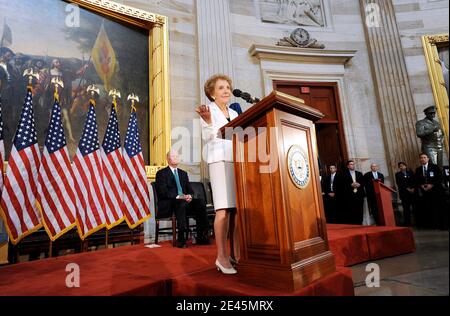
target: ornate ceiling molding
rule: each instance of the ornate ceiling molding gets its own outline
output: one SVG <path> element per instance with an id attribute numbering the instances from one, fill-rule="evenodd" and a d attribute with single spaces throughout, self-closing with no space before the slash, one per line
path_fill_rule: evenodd
<path id="1" fill-rule="evenodd" d="M 110 12 L 114 12 L 126 16 L 140 20 L 162 25 L 166 23 L 166 17 L 143 10 L 139 9 L 112 1 L 108 0 L 69 0 L 84 7 L 91 8 L 93 7 L 97 9 L 101 8 Z"/>

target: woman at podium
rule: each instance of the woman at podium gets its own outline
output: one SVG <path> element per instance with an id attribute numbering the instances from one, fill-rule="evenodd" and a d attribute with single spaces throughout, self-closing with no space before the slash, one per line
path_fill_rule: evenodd
<path id="1" fill-rule="evenodd" d="M 228 77 L 224 75 L 214 75 L 206 81 L 204 88 L 205 93 L 207 97 L 211 102 L 208 106 L 202 105 L 195 109 L 201 118 L 202 130 L 202 136 L 206 144 L 206 159 L 208 164 L 214 204 L 216 213 L 214 225 L 217 250 L 217 259 L 215 263 L 218 270 L 225 274 L 236 274 L 237 272 L 233 266 L 237 261 L 239 252 L 238 237 L 236 226 L 236 209 L 235 182 L 233 158 L 233 145 L 231 140 L 225 140 L 219 134 L 219 130 L 238 116 L 238 113 L 231 109 L 228 104 L 232 95 L 232 80 Z M 227 255 L 227 238 L 229 232 L 234 242 L 231 248 L 231 256 Z"/>

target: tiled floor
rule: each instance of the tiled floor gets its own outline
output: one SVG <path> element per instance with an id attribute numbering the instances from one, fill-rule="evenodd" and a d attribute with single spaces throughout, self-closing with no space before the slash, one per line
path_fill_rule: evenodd
<path id="1" fill-rule="evenodd" d="M 379 265 L 380 269 L 380 288 L 370 288 L 366 286 L 366 279 L 371 271 L 366 272 L 367 263 L 352 267 L 355 286 L 355 295 L 360 296 L 449 296 L 449 231 L 425 231 L 415 231 L 415 235 L 417 248 L 417 253 L 390 258 L 372 262 Z"/>

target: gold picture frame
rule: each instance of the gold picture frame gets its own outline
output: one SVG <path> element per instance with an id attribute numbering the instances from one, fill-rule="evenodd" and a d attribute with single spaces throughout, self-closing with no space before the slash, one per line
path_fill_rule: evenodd
<path id="1" fill-rule="evenodd" d="M 150 180 L 154 180 L 157 171 L 166 165 L 166 153 L 170 150 L 171 144 L 171 115 L 170 94 L 169 61 L 169 39 L 168 18 L 164 16 L 139 9 L 108 0 L 64 0 L 75 4 L 83 8 L 92 11 L 148 31 L 149 49 L 149 84 L 150 88 L 149 95 L 149 116 L 150 136 L 149 134 L 150 165 L 146 167 L 147 175 Z"/>
<path id="2" fill-rule="evenodd" d="M 441 123 L 442 124 L 445 136 L 445 148 L 448 155 L 449 153 L 449 99 L 445 84 L 445 82 L 440 59 L 439 54 L 439 48 L 444 47 L 449 45 L 449 34 L 438 34 L 436 35 L 427 35 L 422 37 L 423 44 L 431 83 L 436 106 Z"/>

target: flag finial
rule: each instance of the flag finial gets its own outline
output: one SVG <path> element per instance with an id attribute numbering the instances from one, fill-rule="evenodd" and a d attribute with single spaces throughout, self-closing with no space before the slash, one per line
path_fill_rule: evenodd
<path id="1" fill-rule="evenodd" d="M 88 86 L 87 91 L 91 96 L 90 101 L 94 106 L 96 105 L 95 96 L 100 94 L 100 91 L 98 87 L 94 84 Z"/>
<path id="2" fill-rule="evenodd" d="M 121 93 L 117 89 L 113 89 L 109 91 L 109 96 L 112 96 L 113 98 L 113 104 L 116 111 L 117 113 L 117 98 L 121 98 Z"/>
<path id="3" fill-rule="evenodd" d="M 23 74 L 24 77 L 28 77 L 28 90 L 32 90 L 33 79 L 39 80 L 39 74 L 36 72 L 35 72 L 33 68 L 28 68 L 30 69 L 26 69 Z"/>
<path id="4" fill-rule="evenodd" d="M 136 108 L 135 103 L 140 101 L 138 96 L 133 93 L 128 96 L 128 101 L 131 101 L 131 108 L 132 112 L 136 112 L 137 109 Z"/>
<path id="5" fill-rule="evenodd" d="M 59 102 L 59 88 L 64 88 L 64 84 L 61 78 L 57 77 L 53 77 L 55 78 L 52 78 L 51 83 L 55 86 L 54 99 Z"/>

